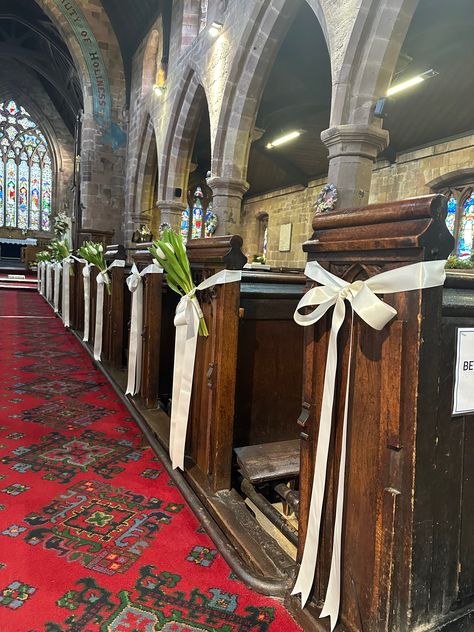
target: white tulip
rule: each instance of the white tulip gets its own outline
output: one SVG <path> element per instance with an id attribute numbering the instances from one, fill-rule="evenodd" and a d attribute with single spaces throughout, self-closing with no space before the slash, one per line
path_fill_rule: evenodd
<path id="1" fill-rule="evenodd" d="M 162 249 L 158 246 L 155 246 L 155 250 L 156 254 L 159 259 L 166 260 L 167 258 L 165 254 Z"/>

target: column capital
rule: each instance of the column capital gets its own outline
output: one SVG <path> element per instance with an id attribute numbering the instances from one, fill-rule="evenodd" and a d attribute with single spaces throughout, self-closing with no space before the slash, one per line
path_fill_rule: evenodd
<path id="1" fill-rule="evenodd" d="M 155 204 L 156 208 L 161 211 L 162 210 L 168 211 L 170 213 L 175 213 L 180 214 L 186 208 L 186 204 L 180 201 L 172 200 L 157 200 Z"/>
<path id="2" fill-rule="evenodd" d="M 389 138 L 389 132 L 374 124 L 370 125 L 363 125 L 346 124 L 331 127 L 321 132 L 321 140 L 329 150 L 329 160 L 341 156 L 357 156 L 375 161 L 378 154 L 388 146 Z"/>
<path id="3" fill-rule="evenodd" d="M 216 176 L 208 179 L 207 183 L 213 192 L 213 197 L 218 196 L 235 197 L 241 199 L 250 186 L 247 181 L 240 179 Z"/>

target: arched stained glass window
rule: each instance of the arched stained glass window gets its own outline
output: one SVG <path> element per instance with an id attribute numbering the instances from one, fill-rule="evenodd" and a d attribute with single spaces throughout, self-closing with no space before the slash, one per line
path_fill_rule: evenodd
<path id="1" fill-rule="evenodd" d="M 53 186 L 52 162 L 47 140 L 39 127 L 27 111 L 13 100 L 0 103 L 0 226 L 19 228 L 25 230 L 40 230 L 49 231 L 51 227 L 51 205 Z"/>

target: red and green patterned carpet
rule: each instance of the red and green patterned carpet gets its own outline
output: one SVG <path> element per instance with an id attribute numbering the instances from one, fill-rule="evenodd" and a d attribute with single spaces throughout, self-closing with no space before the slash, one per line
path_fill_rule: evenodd
<path id="1" fill-rule="evenodd" d="M 234 576 L 209 539 L 117 397 L 81 347 L 37 293 L 5 290 L 0 292 L 0 632 L 85 632 L 90 631 L 139 632 L 290 632 L 300 629 L 278 602 L 250 591 Z"/>

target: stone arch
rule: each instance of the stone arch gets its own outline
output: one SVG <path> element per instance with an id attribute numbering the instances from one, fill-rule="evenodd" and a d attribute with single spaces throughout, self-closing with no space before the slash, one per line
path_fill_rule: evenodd
<path id="1" fill-rule="evenodd" d="M 254 13 L 248 22 L 234 59 L 224 94 L 215 136 L 212 166 L 213 177 L 224 177 L 238 181 L 245 181 L 252 134 L 262 95 L 280 45 L 292 24 L 293 20 L 304 1 L 311 7 L 320 25 L 329 48 L 325 15 L 319 0 L 273 0 L 267 4 L 256 6 Z"/>
<path id="2" fill-rule="evenodd" d="M 370 124 L 374 122 L 373 107 L 377 99 L 385 94 L 389 86 L 400 52 L 419 0 L 384 0 L 380 3 L 373 0 L 363 0 L 348 42 L 339 76 L 334 88 L 331 117 L 331 125 L 350 124 Z"/>
<path id="3" fill-rule="evenodd" d="M 82 220 L 84 228 L 94 227 L 103 230 L 115 230 L 117 240 L 120 234 L 124 202 L 123 170 L 126 136 L 124 129 L 125 100 L 126 96 L 124 70 L 120 48 L 111 24 L 105 12 L 96 13 L 86 0 L 76 0 L 61 4 L 53 0 L 35 0 L 57 28 L 70 52 L 79 73 L 83 90 L 84 112 L 82 117 L 81 174 L 80 188 L 83 207 Z M 103 179 L 107 172 L 108 182 Z"/>
<path id="4" fill-rule="evenodd" d="M 157 186 L 155 189 L 155 179 L 159 173 L 157 147 L 155 130 L 151 118 L 148 116 L 144 123 L 143 130 L 141 137 L 135 181 L 134 200 L 132 220 L 139 223 L 145 222 L 149 223 L 153 214 L 151 209 L 153 209 L 157 200 Z"/>
<path id="5" fill-rule="evenodd" d="M 185 75 L 174 103 L 170 109 L 174 114 L 168 127 L 167 133 L 164 144 L 163 163 L 163 169 L 160 179 L 159 190 L 163 200 L 171 200 L 180 201 L 185 207 L 186 180 L 189 170 L 195 138 L 203 108 L 208 108 L 208 100 L 202 84 L 199 79 L 195 70 L 191 69 Z M 182 190 L 181 200 L 175 198 L 174 193 L 177 188 Z"/>

